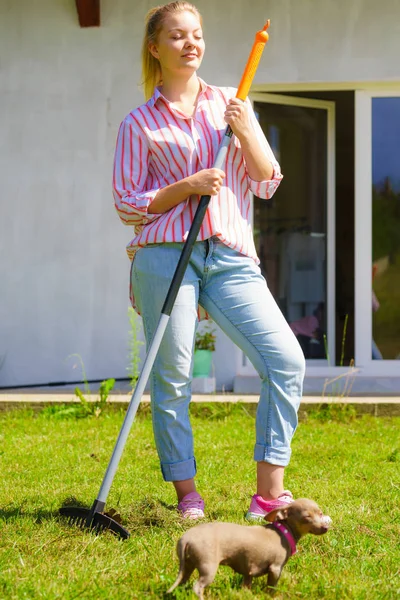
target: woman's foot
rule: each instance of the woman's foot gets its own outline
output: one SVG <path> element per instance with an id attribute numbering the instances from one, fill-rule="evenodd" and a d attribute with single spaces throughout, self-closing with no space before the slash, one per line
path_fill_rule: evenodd
<path id="1" fill-rule="evenodd" d="M 189 519 L 194 520 L 204 518 L 204 502 L 200 495 L 196 492 L 191 492 L 182 498 L 178 505 L 178 511 L 184 519 Z"/>

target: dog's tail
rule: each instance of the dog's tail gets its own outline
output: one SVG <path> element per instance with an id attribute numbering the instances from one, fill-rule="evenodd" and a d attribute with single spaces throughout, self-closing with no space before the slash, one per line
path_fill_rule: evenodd
<path id="1" fill-rule="evenodd" d="M 177 549 L 176 547 L 178 557 L 180 562 L 180 566 L 178 575 L 176 580 L 172 586 L 167 590 L 167 594 L 171 593 L 182 583 L 184 579 L 187 580 L 187 575 L 185 572 L 185 553 L 187 542 L 181 538 L 177 541 Z"/>

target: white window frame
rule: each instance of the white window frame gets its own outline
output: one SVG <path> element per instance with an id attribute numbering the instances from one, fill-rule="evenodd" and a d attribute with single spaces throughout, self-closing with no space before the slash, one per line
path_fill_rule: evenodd
<path id="1" fill-rule="evenodd" d="M 385 89 L 381 87 L 373 89 L 356 91 L 355 96 L 355 241 L 355 363 L 360 372 L 372 376 L 400 376 L 400 360 L 372 360 L 372 353 L 372 209 L 372 98 L 387 97 L 400 97 L 400 84 L 393 89 Z"/>
<path id="2" fill-rule="evenodd" d="M 335 292 L 335 103 L 331 101 L 325 101 L 300 97 L 282 95 L 273 93 L 260 93 L 254 92 L 249 95 L 251 102 L 260 102 L 314 108 L 326 110 L 327 114 L 327 250 L 327 305 L 328 309 L 327 316 L 327 336 L 328 354 L 333 364 L 327 359 L 307 359 L 307 375 L 318 375 L 322 366 L 326 368 L 335 364 L 335 307 L 336 303 Z M 251 376 L 256 375 L 256 371 L 251 363 L 242 352 L 241 359 L 238 365 L 238 376 Z"/>

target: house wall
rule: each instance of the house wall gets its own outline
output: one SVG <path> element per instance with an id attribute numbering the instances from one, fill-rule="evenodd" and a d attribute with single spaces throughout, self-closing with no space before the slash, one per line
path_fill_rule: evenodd
<path id="1" fill-rule="evenodd" d="M 73 354 L 81 355 L 89 379 L 126 376 L 128 345 L 128 284 L 129 264 L 123 249 L 133 234 L 118 221 L 111 197 L 112 156 L 119 122 L 135 106 L 142 102 L 139 58 L 144 15 L 154 3 L 141 0 L 102 0 L 101 28 L 79 29 L 74 0 L 0 0 L 0 209 L 0 387 L 81 379 L 81 373 Z M 270 39 L 256 77 L 255 83 L 331 82 L 400 79 L 400 9 L 398 0 L 337 2 L 326 0 L 252 0 L 251 6 L 244 0 L 198 0 L 197 5 L 204 16 L 207 50 L 200 75 L 206 80 L 223 85 L 237 84 L 256 32 L 267 18 L 271 19 Z M 218 388 L 230 389 L 240 356 L 225 361 L 231 347 L 221 332 L 215 362 Z"/>

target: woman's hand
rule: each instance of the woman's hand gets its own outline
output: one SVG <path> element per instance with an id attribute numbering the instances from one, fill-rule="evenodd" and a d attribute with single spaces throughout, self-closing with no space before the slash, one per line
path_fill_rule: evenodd
<path id="1" fill-rule="evenodd" d="M 188 199 L 190 195 L 195 194 L 209 196 L 213 196 L 218 194 L 221 188 L 225 174 L 222 170 L 215 168 L 204 169 L 194 174 L 160 189 L 151 203 L 148 208 L 148 214 L 163 214 L 180 203 Z"/>
<path id="2" fill-rule="evenodd" d="M 233 132 L 240 142 L 241 147 L 246 166 L 247 173 L 252 180 L 260 182 L 262 181 L 271 180 L 274 174 L 274 168 L 268 155 L 268 151 L 258 138 L 256 131 L 251 121 L 251 106 L 237 98 L 232 98 L 227 105 L 225 113 L 225 121 L 230 125 Z"/>
<path id="3" fill-rule="evenodd" d="M 213 168 L 209 169 L 204 169 L 188 177 L 187 180 L 191 188 L 191 193 L 200 195 L 201 196 L 213 196 L 218 194 L 221 188 L 225 174 L 223 171 L 217 168 Z"/>
<path id="4" fill-rule="evenodd" d="M 237 98 L 232 98 L 229 102 L 226 108 L 225 115 L 224 115 L 226 123 L 230 125 L 233 132 L 238 139 L 246 138 L 250 136 L 252 131 L 247 106 L 243 101 Z"/>

